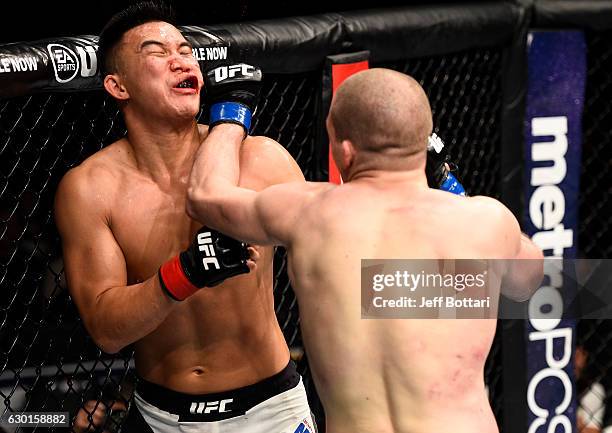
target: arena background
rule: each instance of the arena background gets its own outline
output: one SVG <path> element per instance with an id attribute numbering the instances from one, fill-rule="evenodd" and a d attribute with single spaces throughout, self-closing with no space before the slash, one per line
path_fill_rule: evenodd
<path id="1" fill-rule="evenodd" d="M 525 208 L 525 152 L 524 125 L 528 83 L 527 44 L 529 30 L 579 30 L 585 32 L 587 69 L 582 126 L 577 257 L 606 258 L 612 254 L 611 141 L 611 101 L 612 2 L 529 1 L 420 3 L 376 2 L 376 9 L 359 10 L 349 3 L 296 5 L 278 10 L 251 1 L 224 3 L 224 8 L 178 3 L 180 25 L 204 26 L 230 44 L 229 59 L 258 63 L 266 74 L 264 96 L 258 109 L 254 132 L 275 138 L 291 152 L 310 181 L 328 179 L 327 148 L 323 127 L 328 92 L 330 55 L 368 51 L 370 66 L 385 66 L 411 74 L 421 82 L 430 97 L 437 133 L 444 139 L 454 160 L 459 163 L 459 176 L 471 194 L 486 194 L 503 200 L 521 221 Z M 69 37 L 95 34 L 117 6 L 111 3 L 87 20 L 75 20 L 75 12 L 83 5 L 67 3 L 36 13 L 47 18 L 41 26 L 32 14 L 17 13 L 12 24 L 2 27 L 2 42 L 31 41 L 0 46 L 0 150 L 0 395 L 4 403 L 3 412 L 68 410 L 73 417 L 86 402 L 128 400 L 133 379 L 130 348 L 113 357 L 99 351 L 85 332 L 64 284 L 60 244 L 51 213 L 55 188 L 65 171 L 125 132 L 114 104 L 101 91 L 96 71 L 59 83 L 46 50 L 48 43 L 60 43 L 72 49 L 95 45 L 94 37 Z M 500 321 L 485 373 L 493 410 L 503 432 L 527 432 L 531 414 L 526 400 L 528 348 L 524 321 Z M 577 337 L 591 352 L 585 377 L 600 381 L 608 389 L 611 356 L 608 342 L 612 336 L 608 321 L 581 321 Z M 289 345 L 299 354 L 300 341 L 298 309 L 286 276 L 284 254 L 277 252 L 275 295 L 277 315 Z M 305 357 L 298 362 L 321 428 L 325 424 Z M 17 73 L 2 63 L 2 59 L 36 57 L 40 69 Z M 210 38 L 194 27 L 184 28 L 196 47 L 212 44 Z M 107 421 L 106 430 L 119 431 L 122 418 L 119 413 Z M 256 37 L 264 33 L 272 44 Z M 573 419 L 573 405 L 567 415 Z"/>

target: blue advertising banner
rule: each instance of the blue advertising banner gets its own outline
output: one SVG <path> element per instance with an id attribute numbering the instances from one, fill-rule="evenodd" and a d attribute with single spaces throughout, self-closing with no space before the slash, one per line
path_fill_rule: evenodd
<path id="1" fill-rule="evenodd" d="M 528 88 L 525 123 L 525 209 L 523 217 L 523 229 L 547 256 L 575 258 L 578 227 L 578 200 L 580 175 L 582 130 L 581 123 L 586 75 L 586 46 L 583 33 L 578 31 L 539 31 L 528 34 Z M 563 311 L 569 307 L 568 285 L 563 276 L 563 269 L 553 266 L 545 266 L 545 276 L 542 286 L 529 301 L 529 311 L 547 312 L 549 318 L 530 319 L 526 329 L 528 387 L 527 392 L 528 418 L 528 433 L 553 432 L 573 432 L 576 420 L 573 363 L 575 320 L 563 319 Z"/>

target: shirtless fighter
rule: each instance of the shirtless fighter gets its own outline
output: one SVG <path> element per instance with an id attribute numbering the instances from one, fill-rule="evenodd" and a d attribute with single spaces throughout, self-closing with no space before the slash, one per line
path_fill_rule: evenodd
<path id="1" fill-rule="evenodd" d="M 327 125 L 332 152 L 345 183 L 339 186 L 326 183 L 294 183 L 275 185 L 257 193 L 237 186 L 242 174 L 238 156 L 250 145 L 242 142 L 243 131 L 235 125 L 221 125 L 213 130 L 200 149 L 189 181 L 188 214 L 234 237 L 255 243 L 284 245 L 288 249 L 290 276 L 299 301 L 302 332 L 316 385 L 327 415 L 327 433 L 367 433 L 494 432 L 498 430 L 484 388 L 484 365 L 495 333 L 496 320 L 361 320 L 360 315 L 360 262 L 362 258 L 533 258 L 540 263 L 530 275 L 504 274 L 503 279 L 528 281 L 534 291 L 542 277 L 541 250 L 520 234 L 519 225 L 510 211 L 498 201 L 487 197 L 464 197 L 429 188 L 425 177 L 426 147 L 432 128 L 431 110 L 423 89 L 410 77 L 390 70 L 373 69 L 352 75 L 339 88 L 333 100 Z M 525 297 L 525 291 L 506 294 L 516 299 Z"/>
<path id="2" fill-rule="evenodd" d="M 190 46 L 162 7 L 150 1 L 129 6 L 109 21 L 100 37 L 100 53 L 103 64 L 105 90 L 118 102 L 127 126 L 128 135 L 98 152 L 64 175 L 56 195 L 56 220 L 62 239 L 68 286 L 85 325 L 93 339 L 105 352 L 113 353 L 135 342 L 135 366 L 140 379 L 135 392 L 136 410 L 130 410 L 126 432 L 146 432 L 293 433 L 300 424 L 313 426 L 303 385 L 293 363 L 275 315 L 273 293 L 273 248 L 251 249 L 251 257 L 257 260 L 257 268 L 246 275 L 233 276 L 249 271 L 246 250 L 239 242 L 204 227 L 185 213 L 187 183 L 197 149 L 209 132 L 209 127 L 196 124 L 203 78 Z M 264 137 L 249 137 L 240 155 L 241 187 L 260 190 L 274 183 L 304 180 L 299 167 L 281 145 Z M 233 121 L 217 113 L 214 122 Z"/>

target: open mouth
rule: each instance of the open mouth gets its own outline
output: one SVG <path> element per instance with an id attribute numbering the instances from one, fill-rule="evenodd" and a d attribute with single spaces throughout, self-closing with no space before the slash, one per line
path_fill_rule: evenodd
<path id="1" fill-rule="evenodd" d="M 197 79 L 195 76 L 191 76 L 180 82 L 175 86 L 176 88 L 191 89 L 197 89 L 198 81 L 197 83 Z"/>

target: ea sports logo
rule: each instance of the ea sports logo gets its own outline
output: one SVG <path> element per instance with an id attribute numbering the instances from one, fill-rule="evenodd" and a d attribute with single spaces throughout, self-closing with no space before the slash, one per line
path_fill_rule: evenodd
<path id="1" fill-rule="evenodd" d="M 56 80 L 60 83 L 65 83 L 70 81 L 75 78 L 79 71 L 79 61 L 75 52 L 63 45 L 59 44 L 48 44 L 47 47 L 54 69 Z"/>

